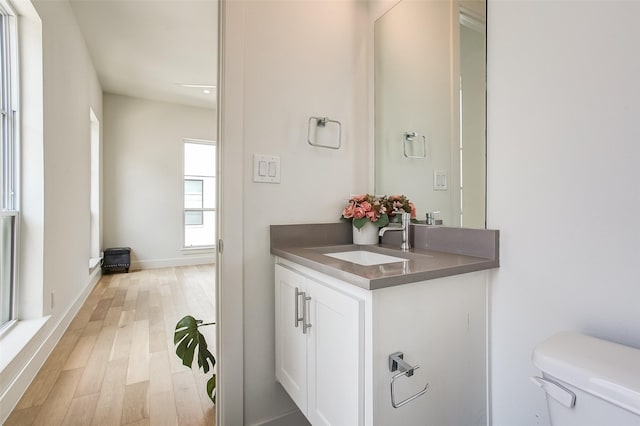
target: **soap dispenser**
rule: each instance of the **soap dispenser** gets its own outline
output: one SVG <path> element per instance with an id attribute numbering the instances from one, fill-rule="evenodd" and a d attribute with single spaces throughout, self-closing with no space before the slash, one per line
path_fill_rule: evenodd
<path id="1" fill-rule="evenodd" d="M 436 211 L 434 212 L 427 212 L 426 215 L 426 224 L 429 225 L 435 225 L 442 224 L 442 220 L 437 220 L 435 219 L 435 215 L 440 213 L 440 211 Z"/>

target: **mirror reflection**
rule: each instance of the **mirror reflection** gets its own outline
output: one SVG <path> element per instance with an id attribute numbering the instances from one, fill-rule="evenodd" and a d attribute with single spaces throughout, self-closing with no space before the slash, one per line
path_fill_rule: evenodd
<path id="1" fill-rule="evenodd" d="M 380 194 L 406 194 L 418 207 L 418 219 L 425 221 L 427 213 L 436 212 L 435 218 L 443 221 L 443 225 L 484 228 L 486 204 L 486 130 L 486 5 L 484 1 L 418 0 L 401 0 L 374 23 L 375 87 L 375 193 Z"/>

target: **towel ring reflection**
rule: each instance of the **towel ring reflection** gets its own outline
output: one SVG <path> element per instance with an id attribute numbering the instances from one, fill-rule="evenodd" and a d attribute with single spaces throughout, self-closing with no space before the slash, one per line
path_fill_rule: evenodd
<path id="1" fill-rule="evenodd" d="M 416 131 L 412 132 L 403 132 L 403 153 L 405 158 L 421 159 L 425 159 L 427 155 L 426 141 L 426 137 L 424 135 L 420 135 Z M 415 143 L 415 139 L 418 139 L 422 141 L 422 155 L 412 155 L 408 154 L 407 149 L 407 145 Z"/>

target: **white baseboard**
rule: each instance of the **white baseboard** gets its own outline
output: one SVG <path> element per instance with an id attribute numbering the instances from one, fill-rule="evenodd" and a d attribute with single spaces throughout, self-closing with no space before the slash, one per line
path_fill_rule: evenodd
<path id="1" fill-rule="evenodd" d="M 297 426 L 310 425 L 306 419 L 302 413 L 297 409 L 290 411 L 285 413 L 278 416 L 255 423 L 251 426 Z"/>
<path id="2" fill-rule="evenodd" d="M 0 425 L 4 423 L 55 347 L 101 277 L 100 269 L 90 275 L 89 282 L 57 324 L 49 327 L 47 323 L 40 332 L 49 334 L 44 337 L 38 347 L 37 334 L 18 354 L 2 373 L 2 384 L 9 382 L 0 398 Z M 20 361 L 25 359 L 28 361 L 15 365 Z M 18 370 L 13 375 L 11 370 Z"/>
<path id="3" fill-rule="evenodd" d="M 161 259 L 135 260 L 131 262 L 130 270 L 152 269 L 181 266 L 187 266 L 207 264 L 215 263 L 215 253 L 205 255 L 191 255 L 177 258 Z"/>

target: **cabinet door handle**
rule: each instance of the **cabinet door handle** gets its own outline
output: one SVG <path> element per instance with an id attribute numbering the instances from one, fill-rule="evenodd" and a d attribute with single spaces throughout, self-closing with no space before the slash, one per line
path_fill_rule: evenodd
<path id="1" fill-rule="evenodd" d="M 307 334 L 307 329 L 313 327 L 311 326 L 313 325 L 308 322 L 308 314 L 309 314 L 307 306 L 308 303 L 311 299 L 311 297 L 306 296 L 306 293 L 302 292 L 303 298 L 303 318 L 302 316 L 303 324 L 303 334 Z"/>
<path id="2" fill-rule="evenodd" d="M 303 321 L 303 325 L 304 323 L 304 306 L 303 309 L 303 317 L 300 317 L 299 312 L 299 300 L 300 296 L 304 297 L 305 293 L 304 292 L 300 292 L 298 287 L 296 287 L 295 290 L 295 302 L 294 323 L 294 327 L 298 327 L 299 322 Z"/>

